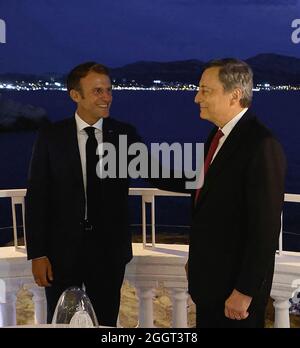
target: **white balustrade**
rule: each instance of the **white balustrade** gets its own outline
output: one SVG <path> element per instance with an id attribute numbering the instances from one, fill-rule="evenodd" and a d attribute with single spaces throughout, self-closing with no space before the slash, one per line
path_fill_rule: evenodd
<path id="1" fill-rule="evenodd" d="M 26 244 L 26 238 L 25 225 L 24 220 L 25 222 L 25 201 L 26 189 L 17 189 L 13 190 L 0 190 L 0 198 L 10 198 L 11 200 L 12 217 L 13 229 L 14 243 L 15 248 L 18 248 L 17 227 L 17 216 L 16 207 L 17 205 L 21 205 L 22 222 L 22 227 L 24 239 L 24 240 Z"/>
<path id="2" fill-rule="evenodd" d="M 271 296 L 274 300 L 273 305 L 275 309 L 275 318 L 274 327 L 279 328 L 286 328 L 290 327 L 290 321 L 289 312 L 290 304 L 289 299 L 292 298 L 299 287 L 300 283 L 300 253 L 294 252 L 288 252 L 284 251 L 280 254 L 276 255 L 275 262 L 275 267 L 272 287 L 271 292 Z"/>
<path id="3" fill-rule="evenodd" d="M 125 279 L 136 286 L 139 299 L 139 327 L 154 327 L 153 308 L 153 299 L 154 289 L 161 284 L 170 291 L 173 305 L 172 327 L 187 327 L 187 283 L 184 266 L 188 255 L 188 245 L 155 244 L 155 196 L 186 196 L 188 195 L 153 189 L 130 189 L 129 195 L 142 196 L 143 212 L 142 216 L 143 228 L 143 244 L 133 243 L 133 260 L 127 265 Z M 0 247 L 0 326 L 16 325 L 16 295 L 21 286 L 29 284 L 29 291 L 33 293 L 33 299 L 35 306 L 35 321 L 40 324 L 46 322 L 46 314 L 44 290 L 35 286 L 31 274 L 31 262 L 27 261 L 25 247 L 18 246 L 16 239 L 17 233 L 16 213 L 13 212 L 13 223 L 15 243 L 15 247 Z M 280 248 L 279 253 L 276 257 L 274 278 L 272 287 L 271 296 L 274 300 L 275 316 L 275 327 L 289 327 L 289 299 L 293 296 L 300 284 L 300 253 L 286 252 Z M 13 211 L 16 209 L 16 205 L 20 204 L 22 208 L 22 217 L 24 223 L 24 197 L 27 190 L 0 190 L 0 197 L 10 197 Z M 151 203 L 151 228 L 152 242 L 150 247 L 146 242 L 146 203 Z M 300 195 L 286 194 L 285 201 L 300 203 Z"/>
<path id="4" fill-rule="evenodd" d="M 176 197 L 189 197 L 190 194 L 179 193 L 162 190 L 157 189 L 153 188 L 129 188 L 129 196 L 142 196 L 142 226 L 143 246 L 145 249 L 148 245 L 146 239 L 146 229 L 147 225 L 146 214 L 147 203 L 151 205 L 151 243 L 152 247 L 155 247 L 155 197 L 161 196 Z"/>

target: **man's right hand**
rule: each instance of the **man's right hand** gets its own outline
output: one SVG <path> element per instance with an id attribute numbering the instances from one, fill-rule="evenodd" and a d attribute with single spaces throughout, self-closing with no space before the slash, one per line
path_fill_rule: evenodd
<path id="1" fill-rule="evenodd" d="M 53 275 L 51 263 L 47 257 L 40 257 L 42 258 L 33 259 L 32 262 L 32 273 L 35 281 L 37 285 L 43 287 L 47 287 L 51 286 L 51 281 L 53 281 Z"/>

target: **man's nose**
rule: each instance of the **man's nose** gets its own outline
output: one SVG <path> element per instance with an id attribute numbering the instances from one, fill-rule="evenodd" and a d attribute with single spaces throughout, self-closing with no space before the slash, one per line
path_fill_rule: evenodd
<path id="1" fill-rule="evenodd" d="M 112 99 L 112 94 L 109 92 L 104 92 L 102 96 L 102 99 L 107 102 L 110 102 Z"/>
<path id="2" fill-rule="evenodd" d="M 200 104 L 200 100 L 201 102 L 200 97 L 200 93 L 199 90 L 194 99 L 194 101 L 196 104 Z"/>

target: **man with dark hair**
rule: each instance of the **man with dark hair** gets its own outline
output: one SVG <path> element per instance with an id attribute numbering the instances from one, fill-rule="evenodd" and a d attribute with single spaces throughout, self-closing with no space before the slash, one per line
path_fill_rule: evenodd
<path id="1" fill-rule="evenodd" d="M 84 286 L 95 310 L 99 323 L 108 326 L 115 326 L 118 315 L 120 300 L 120 290 L 123 280 L 125 267 L 132 257 L 131 237 L 128 226 L 128 178 L 101 178 L 95 173 L 99 159 L 96 153 L 99 144 L 106 142 L 114 145 L 118 159 L 119 153 L 119 134 L 127 135 L 128 145 L 139 140 L 133 127 L 108 117 L 112 99 L 112 88 L 108 70 L 105 66 L 91 61 L 75 67 L 70 73 L 67 79 L 67 87 L 71 98 L 78 106 L 74 117 L 55 123 L 40 131 L 34 149 L 30 168 L 29 181 L 26 199 L 26 231 L 28 259 L 32 259 L 32 270 L 35 281 L 40 286 L 45 287 L 48 312 L 48 323 L 52 319 L 57 301 L 64 290 L 71 286 Z"/>
<path id="2" fill-rule="evenodd" d="M 210 62 L 205 68 L 199 84 L 199 91 L 194 100 L 200 107 L 200 117 L 213 123 L 215 127 L 208 138 L 205 150 L 204 185 L 192 195 L 194 207 L 190 238 L 189 257 L 187 268 L 190 294 L 196 305 L 198 327 L 263 327 L 265 310 L 272 283 L 275 254 L 281 226 L 281 214 L 284 197 L 285 157 L 281 146 L 271 133 L 247 108 L 251 105 L 253 84 L 251 68 L 244 62 L 236 59 L 225 59 Z"/>
<path id="3" fill-rule="evenodd" d="M 109 71 L 107 67 L 101 64 L 93 62 L 88 62 L 78 65 L 71 71 L 67 77 L 66 86 L 67 84 L 67 89 L 70 94 L 71 90 L 76 90 L 82 92 L 80 82 L 80 80 L 86 76 L 88 72 L 92 72 L 107 76 L 109 77 Z"/>

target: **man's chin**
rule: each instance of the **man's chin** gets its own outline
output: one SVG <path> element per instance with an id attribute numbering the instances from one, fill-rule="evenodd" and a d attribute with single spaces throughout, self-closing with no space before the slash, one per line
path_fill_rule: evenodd
<path id="1" fill-rule="evenodd" d="M 109 113 L 104 113 L 102 114 L 101 114 L 97 117 L 102 118 L 108 118 L 109 117 Z"/>

